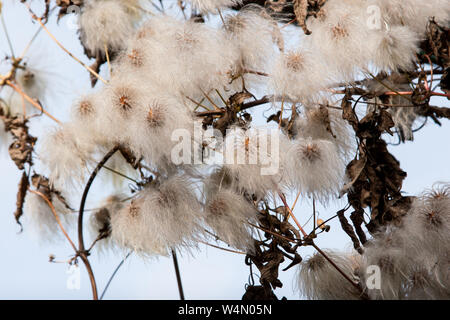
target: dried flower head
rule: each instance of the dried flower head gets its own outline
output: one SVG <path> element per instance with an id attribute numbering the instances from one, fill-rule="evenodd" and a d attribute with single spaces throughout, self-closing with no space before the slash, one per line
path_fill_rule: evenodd
<path id="1" fill-rule="evenodd" d="M 91 214 L 89 220 L 89 228 L 93 239 L 99 239 L 96 245 L 98 252 L 104 252 L 115 249 L 115 244 L 111 237 L 112 228 L 111 223 L 111 218 L 119 213 L 119 211 L 123 209 L 124 205 L 123 199 L 126 199 L 125 195 L 119 194 L 115 194 L 117 195 L 112 195 L 103 200 L 99 207 L 100 209 Z"/>
<path id="2" fill-rule="evenodd" d="M 359 299 L 360 292 L 349 283 L 331 264 L 325 257 L 318 253 L 316 253 L 308 259 L 302 262 L 299 268 L 298 277 L 298 285 L 301 293 L 309 299 L 326 300 L 352 300 Z M 335 252 L 327 250 L 325 253 L 345 274 L 356 282 L 358 279 L 355 273 L 356 267 L 352 258 L 347 254 Z"/>
<path id="3" fill-rule="evenodd" d="M 112 237 L 122 246 L 130 248 L 140 253 L 152 255 L 157 254 L 168 255 L 172 248 L 191 247 L 195 244 L 195 239 L 201 235 L 201 229 L 200 225 L 202 217 L 201 208 L 186 178 L 181 176 L 174 176 L 156 185 L 149 186 L 140 192 L 138 196 L 125 208 L 111 219 L 112 231 Z"/>
<path id="4" fill-rule="evenodd" d="M 149 106 L 148 111 L 147 117 L 147 121 L 150 127 L 154 128 L 155 127 L 160 127 L 164 125 L 166 119 L 165 118 L 166 114 L 163 107 L 157 101 Z"/>
<path id="5" fill-rule="evenodd" d="M 249 69 L 263 72 L 269 68 L 273 56 L 275 56 L 274 43 L 277 39 L 273 35 L 277 33 L 278 27 L 276 23 L 260 9 L 253 7 L 248 7 L 247 9 L 243 9 L 236 15 L 229 15 L 225 17 L 225 22 L 224 27 L 230 38 L 238 50 L 240 56 L 239 60 L 241 70 Z M 248 79 L 253 79 L 249 74 Z"/>
<path id="6" fill-rule="evenodd" d="M 286 169 L 286 176 L 288 180 L 288 185 L 292 188 L 298 190 L 308 196 L 314 197 L 317 200 L 325 202 L 331 197 L 335 196 L 343 183 L 344 175 L 344 164 L 335 145 L 329 140 L 297 138 L 291 142 L 291 145 L 284 156 L 283 162 Z"/>
<path id="7" fill-rule="evenodd" d="M 295 122 L 295 132 L 297 137 L 328 140 L 334 144 L 338 150 L 342 158 L 347 162 L 353 156 L 354 144 L 352 140 L 349 126 L 342 118 L 340 110 L 334 109 L 334 105 L 332 102 L 324 100 L 321 104 L 309 106 L 305 109 L 305 113 L 297 118 Z"/>
<path id="8" fill-rule="evenodd" d="M 411 238 L 411 245 L 421 249 L 424 253 L 430 256 L 429 260 L 432 261 L 438 257 L 447 256 L 449 251 L 448 245 L 450 241 L 450 199 L 448 196 L 448 184 L 434 187 L 434 190 L 426 192 L 414 201 L 411 209 L 404 219 L 404 225 L 407 233 Z"/>
<path id="9" fill-rule="evenodd" d="M 283 53 L 278 57 L 270 74 L 270 81 L 274 91 L 278 95 L 295 102 L 299 101 L 304 102 L 314 99 L 321 96 L 321 90 L 323 90 L 328 81 L 326 77 L 325 67 L 315 55 L 305 50 L 299 50 L 295 51 L 290 51 Z"/>
<path id="10" fill-rule="evenodd" d="M 302 70 L 304 66 L 305 60 L 304 56 L 301 53 L 297 52 L 291 52 L 286 55 L 285 59 L 286 59 L 285 63 L 287 68 L 295 72 L 298 72 Z"/>
<path id="11" fill-rule="evenodd" d="M 112 98 L 113 103 L 114 107 L 118 108 L 120 110 L 125 114 L 134 107 L 135 107 L 136 102 L 135 97 L 135 93 L 134 89 L 127 87 L 118 87 L 114 89 L 114 94 Z"/>
<path id="12" fill-rule="evenodd" d="M 226 159 L 223 167 L 227 175 L 231 178 L 233 186 L 242 192 L 246 192 L 259 198 L 265 197 L 268 193 L 275 192 L 280 188 L 278 185 L 281 181 L 283 173 L 283 169 L 279 157 L 279 152 L 283 149 L 285 141 L 280 135 L 265 134 L 257 130 L 250 129 L 246 131 L 239 128 L 233 128 L 227 132 L 225 140 L 225 151 Z M 275 170 L 266 170 L 271 168 Z"/>
<path id="13" fill-rule="evenodd" d="M 67 123 L 62 127 L 46 136 L 43 141 L 39 156 L 42 161 L 49 171 L 49 178 L 51 183 L 63 189 L 67 186 L 76 186 L 83 181 L 87 173 L 87 165 L 94 163 L 94 159 L 96 147 L 95 142 L 89 134 L 89 132 L 79 130 L 75 123 Z"/>
<path id="14" fill-rule="evenodd" d="M 419 39 L 416 33 L 404 26 L 393 26 L 383 30 L 374 30 L 371 34 L 368 42 L 370 45 L 368 52 L 374 65 L 381 71 L 387 72 L 401 70 L 411 70 L 414 66 L 414 62 L 416 59 L 416 53 L 418 50 L 418 41 Z"/>
<path id="15" fill-rule="evenodd" d="M 257 213 L 254 207 L 240 194 L 228 189 L 220 188 L 220 190 L 209 198 L 206 199 L 205 209 L 206 213 L 206 223 L 212 228 L 214 232 L 222 241 L 235 248 L 249 252 L 253 250 L 253 241 L 251 228 L 248 222 L 257 223 Z"/>
<path id="16" fill-rule="evenodd" d="M 134 48 L 130 50 L 131 51 L 127 54 L 127 58 L 130 64 L 136 67 L 142 67 L 144 63 L 144 59 L 143 55 L 144 55 L 141 49 Z"/>
<path id="17" fill-rule="evenodd" d="M 105 55 L 105 47 L 112 52 L 117 52 L 123 49 L 129 37 L 133 32 L 136 21 L 136 17 L 133 13 L 126 2 L 117 0 L 89 0 L 84 3 L 79 20 L 80 26 L 80 38 L 84 46 L 93 58 L 98 54 Z"/>

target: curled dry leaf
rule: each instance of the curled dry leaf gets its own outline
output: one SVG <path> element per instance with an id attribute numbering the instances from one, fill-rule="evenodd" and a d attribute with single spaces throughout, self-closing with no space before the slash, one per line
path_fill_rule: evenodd
<path id="1" fill-rule="evenodd" d="M 32 157 L 32 153 L 37 139 L 29 134 L 29 129 L 27 125 L 27 120 L 17 116 L 10 117 L 0 112 L 0 118 L 2 118 L 4 122 L 6 131 L 10 132 L 13 137 L 13 141 L 9 148 L 9 153 L 11 158 L 19 169 L 23 171 L 25 164 L 33 165 Z"/>
<path id="2" fill-rule="evenodd" d="M 363 253 L 363 249 L 361 247 L 359 239 L 358 239 L 353 228 L 348 221 L 344 214 L 346 210 L 341 210 L 337 212 L 337 213 L 342 229 L 345 231 L 350 238 L 356 251 L 361 254 Z"/>
<path id="3" fill-rule="evenodd" d="M 49 179 L 42 175 L 38 174 L 35 173 L 31 178 L 31 182 L 33 187 L 39 192 L 43 194 L 48 200 L 52 202 L 55 196 L 68 210 L 73 210 L 69 205 L 67 201 L 60 191 L 55 189 L 54 187 L 50 185 Z"/>
<path id="4" fill-rule="evenodd" d="M 306 20 L 308 15 L 308 0 L 294 0 L 293 8 L 295 16 L 296 16 L 296 20 L 298 24 L 303 30 L 306 35 L 312 34 L 311 33 L 311 31 L 307 28 L 306 24 Z"/>
<path id="5" fill-rule="evenodd" d="M 24 171 L 22 174 L 21 180 L 20 180 L 18 188 L 16 206 L 16 210 L 14 214 L 15 219 L 17 223 L 18 224 L 22 227 L 21 222 L 20 224 L 20 219 L 23 214 L 23 208 L 27 192 L 29 185 L 29 181 L 28 177 Z"/>

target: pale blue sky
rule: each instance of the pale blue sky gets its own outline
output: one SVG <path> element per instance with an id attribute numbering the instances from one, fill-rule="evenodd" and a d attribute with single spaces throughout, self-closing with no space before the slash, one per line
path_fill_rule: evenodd
<path id="1" fill-rule="evenodd" d="M 73 253 L 66 242 L 50 245 L 39 245 L 27 231 L 18 235 L 19 229 L 13 218 L 15 207 L 17 185 L 20 175 L 3 146 L 0 158 L 0 197 L 2 205 L 0 215 L 0 299 L 91 299 L 90 285 L 83 265 L 81 274 L 82 280 L 80 291 L 66 289 L 67 265 L 47 263 L 50 252 L 62 261 Z M 248 268 L 244 264 L 244 257 L 201 245 L 200 251 L 179 257 L 186 298 L 194 299 L 241 299 L 248 277 Z M 431 186 L 435 181 L 450 181 L 450 143 L 450 122 L 443 120 L 443 127 L 438 127 L 430 121 L 423 130 L 416 134 L 414 143 L 407 143 L 390 149 L 401 162 L 401 168 L 408 172 L 403 190 L 411 195 Z M 146 259 L 132 256 L 118 273 L 105 298 L 118 299 L 179 299 L 172 262 L 170 258 Z M 43 65 L 56 74 L 51 77 L 57 91 L 49 100 L 47 105 L 56 117 L 67 120 L 67 113 L 74 98 L 89 89 L 89 77 L 87 72 L 63 52 L 42 32 L 30 51 L 31 54 L 39 54 Z M 17 3 L 12 6 L 10 0 L 4 5 L 5 18 L 16 53 L 20 53 L 37 28 L 30 20 L 29 15 L 23 5 Z M 69 29 L 64 19 L 57 27 L 53 18 L 48 27 L 67 49 L 86 62 L 74 31 Z M 91 258 L 100 292 L 120 259 L 120 255 L 99 256 L 95 253 Z M 352 244 L 334 220 L 331 233 L 323 233 L 316 243 L 322 248 L 343 249 L 349 250 Z M 294 268 L 287 272 L 280 272 L 284 288 L 275 290 L 278 297 L 285 296 L 289 299 L 298 298 L 299 294 L 294 291 L 295 273 Z M 309 204 L 301 201 L 296 206 L 296 215 L 304 224 L 312 212 Z M 31 122 L 32 132 L 38 134 L 53 124 L 44 118 Z M 345 203 L 330 204 L 327 209 L 319 208 L 321 218 L 325 219 L 335 214 Z M 9 52 L 3 31 L 0 35 L 0 53 Z M 299 252 L 304 258 L 312 252 L 308 247 Z M 96 184 L 93 198 L 102 191 L 103 186 Z M 450 106 L 448 101 L 441 99 L 442 105 Z"/>

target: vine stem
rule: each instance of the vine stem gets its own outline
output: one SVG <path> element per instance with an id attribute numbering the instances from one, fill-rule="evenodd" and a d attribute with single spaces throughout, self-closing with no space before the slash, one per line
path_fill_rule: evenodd
<path id="1" fill-rule="evenodd" d="M 16 56 L 15 55 L 12 43 L 10 38 L 9 35 L 4 18 L 2 9 L 2 5 L 0 2 L 0 17 L 3 29 L 11 52 L 12 57 Z"/>
<path id="2" fill-rule="evenodd" d="M 77 249 L 75 245 L 69 236 L 62 223 L 57 213 L 55 208 L 50 200 L 42 193 L 36 190 L 29 188 L 28 187 L 28 191 L 37 195 L 43 199 L 47 204 L 51 210 L 62 232 L 67 239 L 74 250 L 77 253 Z"/>
<path id="3" fill-rule="evenodd" d="M 413 95 L 413 91 L 406 91 L 402 92 L 392 91 L 388 91 L 383 93 L 383 95 L 391 96 L 393 95 L 404 96 L 408 96 Z M 432 91 L 428 91 L 429 95 L 432 96 L 440 96 L 450 98 L 450 94 L 441 93 Z M 345 94 L 345 90 L 331 90 L 329 91 L 335 94 Z"/>
<path id="4" fill-rule="evenodd" d="M 108 281 L 100 297 L 100 300 L 103 300 L 103 298 L 111 283 L 117 273 L 126 260 L 129 258 L 132 253 L 132 251 L 131 251 L 123 258 L 115 269 Z"/>
<path id="5" fill-rule="evenodd" d="M 58 46 L 72 58 L 93 75 L 105 84 L 109 83 L 90 67 L 84 63 L 79 59 L 76 57 L 59 42 L 56 38 L 48 29 L 42 21 L 42 19 L 37 16 L 36 15 L 31 9 L 29 5 L 25 3 L 30 13 L 32 18 L 38 22 L 42 28 Z"/>
<path id="6" fill-rule="evenodd" d="M 301 232 L 302 232 L 303 236 L 305 237 L 309 236 L 307 234 L 301 226 L 299 222 L 298 221 L 290 208 L 287 203 L 285 196 L 280 192 L 279 191 L 279 195 L 286 209 L 288 210 L 289 215 L 288 219 L 289 217 L 293 217 L 292 218 Z"/>
<path id="7" fill-rule="evenodd" d="M 109 151 L 97 165 L 92 173 L 85 187 L 82 197 L 80 205 L 78 220 L 78 240 L 79 240 L 77 253 L 85 264 L 90 279 L 92 290 L 94 300 L 98 300 L 97 286 L 96 283 L 92 268 L 87 257 L 88 257 L 89 253 L 85 249 L 83 234 L 83 217 L 85 205 L 90 188 L 96 177 L 98 173 L 101 169 L 112 156 L 119 150 L 119 146 L 117 145 Z"/>
<path id="8" fill-rule="evenodd" d="M 9 80 L 6 80 L 6 84 L 8 85 L 18 93 L 22 96 L 22 98 L 26 100 L 34 107 L 39 110 L 46 115 L 51 119 L 56 122 L 56 123 L 61 124 L 61 122 L 49 113 L 40 105 L 34 100 L 30 97 L 17 86 Z"/>
<path id="9" fill-rule="evenodd" d="M 273 99 L 273 95 L 267 95 L 258 100 L 257 100 L 242 104 L 242 105 L 239 111 L 241 111 L 255 107 L 261 105 L 268 103 Z M 202 112 L 197 112 L 196 115 L 198 117 L 221 115 L 225 113 L 225 109 L 221 109 L 219 110 L 214 110 Z"/>
<path id="10" fill-rule="evenodd" d="M 338 266 L 314 243 L 312 239 L 307 243 L 309 244 L 317 250 L 335 269 L 354 287 L 360 292 L 361 292 L 361 297 L 364 299 L 368 299 L 367 295 L 365 294 L 360 286 L 352 280 L 351 280 L 349 276 L 344 273 L 339 266 Z M 284 205 L 287 209 L 289 213 L 289 216 L 292 217 L 297 226 L 302 233 L 304 237 L 305 238 L 309 238 L 308 236 L 298 221 L 289 207 L 286 200 L 285 195 L 280 192 L 279 191 L 279 195 Z"/>
<path id="11" fill-rule="evenodd" d="M 199 242 L 205 245 L 218 249 L 229 252 L 244 255 L 246 255 L 246 253 L 244 252 L 233 250 L 225 248 L 212 244 L 209 243 L 205 241 L 199 240 Z"/>
<path id="12" fill-rule="evenodd" d="M 174 249 L 171 250 L 176 275 L 178 287 L 180 298 L 180 300 L 185 300 L 184 292 L 183 289 L 182 284 L 180 271 L 177 257 L 176 253 Z"/>
<path id="13" fill-rule="evenodd" d="M 361 291 L 361 297 L 366 300 L 368 299 L 367 295 L 364 293 L 360 286 L 351 279 L 333 262 L 333 260 L 328 257 L 314 242 L 311 242 L 311 244 L 327 261 L 344 277 L 347 281 L 351 283 L 353 287 L 355 287 L 360 293 Z"/>

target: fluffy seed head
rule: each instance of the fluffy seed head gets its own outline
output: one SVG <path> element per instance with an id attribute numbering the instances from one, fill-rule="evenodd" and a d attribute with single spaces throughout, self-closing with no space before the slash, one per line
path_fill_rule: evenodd
<path id="1" fill-rule="evenodd" d="M 279 152 L 283 149 L 285 140 L 280 138 L 280 135 L 274 136 L 262 133 L 257 130 L 251 129 L 246 131 L 238 127 L 228 131 L 225 140 L 225 153 L 227 158 L 223 167 L 232 181 L 233 186 L 238 190 L 252 194 L 259 198 L 265 197 L 268 193 L 278 190 L 278 184 L 281 180 L 283 172 L 279 158 Z M 271 167 L 277 168 L 272 173 L 264 170 Z M 264 145 L 263 141 L 267 142 Z"/>
<path id="2" fill-rule="evenodd" d="M 100 250 L 100 252 L 104 252 L 115 249 L 115 244 L 111 237 L 111 217 L 118 214 L 120 210 L 124 209 L 124 202 L 121 200 L 127 197 L 121 194 L 116 194 L 111 196 L 110 196 L 103 200 L 99 207 L 100 209 L 91 214 L 89 221 L 89 228 L 93 239 L 101 238 L 96 245 L 97 250 Z"/>
<path id="3" fill-rule="evenodd" d="M 137 198 L 128 206 L 111 219 L 112 231 L 112 237 L 121 245 L 135 250 L 140 253 L 152 255 L 156 254 L 167 255 L 172 248 L 191 247 L 195 244 L 195 240 L 201 233 L 200 223 L 202 218 L 201 208 L 194 194 L 189 185 L 189 181 L 180 176 L 174 176 L 160 183 L 148 187 L 141 191 Z"/>
<path id="4" fill-rule="evenodd" d="M 87 173 L 86 166 L 93 163 L 96 149 L 96 146 L 89 133 L 81 130 L 77 127 L 75 123 L 67 123 L 62 127 L 47 135 L 43 141 L 41 150 L 39 154 L 41 160 L 48 169 L 50 173 L 49 177 L 51 184 L 54 184 L 63 189 L 67 186 L 71 187 L 76 186 L 83 181 Z"/>
<path id="5" fill-rule="evenodd" d="M 278 56 L 270 73 L 270 84 L 276 95 L 283 96 L 294 102 L 300 102 L 304 103 L 309 100 L 322 96 L 322 91 L 328 82 L 324 66 L 318 58 L 313 54 L 305 50 L 296 50 L 283 53 Z"/>
<path id="6" fill-rule="evenodd" d="M 348 161 L 352 156 L 353 151 L 355 147 L 352 141 L 350 130 L 348 125 L 342 118 L 340 111 L 333 109 L 334 104 L 329 101 L 323 101 L 321 104 L 308 106 L 303 114 L 298 117 L 295 123 L 295 136 L 307 139 L 322 139 L 330 141 L 335 145 L 344 161 Z"/>
<path id="7" fill-rule="evenodd" d="M 298 275 L 298 283 L 300 291 L 307 299 L 329 300 L 358 299 L 360 294 L 321 254 L 317 253 L 300 264 Z M 349 255 L 326 250 L 325 253 L 349 278 L 356 282 L 358 279 L 355 274 L 355 270 L 357 266 Z"/>
<path id="8" fill-rule="evenodd" d="M 347 0 L 343 1 L 330 0 L 326 2 L 323 9 L 326 14 L 320 19 L 311 18 L 308 23 L 312 34 L 306 39 L 306 43 L 310 48 L 327 67 L 327 72 L 330 77 L 336 77 L 336 80 L 345 81 L 354 79 L 359 68 L 367 68 L 369 61 L 366 48 L 368 36 L 370 31 L 367 25 L 366 8 L 363 2 Z"/>
<path id="9" fill-rule="evenodd" d="M 306 144 L 301 146 L 301 159 L 307 161 L 311 162 L 311 163 L 321 158 L 320 147 L 316 144 L 314 142 L 310 142 Z"/>
<path id="10" fill-rule="evenodd" d="M 414 62 L 416 59 L 416 53 L 418 49 L 417 45 L 419 39 L 416 33 L 404 26 L 393 26 L 388 29 L 376 30 L 372 32 L 368 41 L 370 45 L 368 52 L 374 65 L 381 71 L 387 72 L 401 70 L 409 70 L 414 66 Z"/>
<path id="11" fill-rule="evenodd" d="M 286 175 L 287 183 L 290 188 L 298 190 L 308 196 L 313 196 L 317 201 L 326 202 L 331 197 L 337 193 L 343 183 L 345 166 L 335 145 L 331 142 L 327 140 L 297 138 L 291 142 L 291 144 L 283 159 L 284 165 L 286 169 Z"/>
<path id="12" fill-rule="evenodd" d="M 261 11 L 251 7 L 250 8 L 241 10 L 237 15 L 228 15 L 225 19 L 225 23 L 224 27 L 230 38 L 237 47 L 240 55 L 240 69 L 245 69 L 261 71 L 263 72 L 269 68 L 273 60 L 272 57 L 275 56 L 274 43 L 276 40 L 276 36 L 278 29 L 277 24 Z"/>
<path id="13" fill-rule="evenodd" d="M 165 118 L 166 113 L 164 111 L 162 106 L 156 102 L 149 106 L 149 108 L 147 116 L 147 121 L 150 127 L 154 128 L 155 127 L 159 127 L 163 125 L 166 119 Z"/>
<path id="14" fill-rule="evenodd" d="M 249 227 L 248 222 L 257 222 L 257 215 L 256 211 L 248 201 L 240 194 L 229 189 L 220 188 L 218 192 L 207 198 L 205 207 L 206 213 L 206 222 L 220 239 L 235 248 L 248 252 L 253 250 L 253 240 L 250 225 Z"/>
<path id="15" fill-rule="evenodd" d="M 237 4 L 242 3 L 242 0 L 189 0 L 195 8 L 196 8 L 202 13 L 218 13 L 218 9 L 230 7 Z"/>
<path id="16" fill-rule="evenodd" d="M 403 221 L 406 231 L 411 237 L 414 246 L 420 248 L 431 256 L 440 257 L 448 255 L 449 250 L 448 245 L 450 241 L 450 204 L 449 189 L 448 185 L 444 184 L 424 193 L 414 201 L 411 209 L 406 216 Z"/>
<path id="17" fill-rule="evenodd" d="M 365 246 L 361 276 L 364 280 L 367 275 L 364 271 L 369 267 L 375 266 L 379 268 L 381 277 L 380 289 L 367 288 L 367 292 L 372 299 L 413 299 L 419 295 L 428 297 L 428 299 L 439 295 L 441 285 L 438 284 L 438 280 L 441 276 L 439 269 L 442 264 L 439 259 L 428 252 L 421 242 L 423 240 L 420 234 L 412 234 L 409 231 L 405 220 L 402 227 L 388 227 L 376 234 Z M 432 289 L 433 287 L 439 290 Z"/>
<path id="18" fill-rule="evenodd" d="M 135 97 L 135 93 L 133 89 L 128 87 L 119 87 L 114 89 L 113 103 L 115 107 L 122 111 L 124 115 L 125 114 L 134 107 L 135 107 L 136 102 Z"/>
<path id="19" fill-rule="evenodd" d="M 127 55 L 127 57 L 130 63 L 136 67 L 141 67 L 143 64 L 144 63 L 143 54 L 140 49 L 132 49 Z"/>
<path id="20" fill-rule="evenodd" d="M 80 37 L 82 42 L 90 55 L 95 57 L 99 53 L 105 56 L 105 46 L 107 46 L 109 51 L 117 52 L 124 48 L 124 44 L 126 44 L 129 37 L 134 31 L 135 19 L 135 15 L 129 9 L 126 2 L 115 0 L 91 0 L 85 2 L 79 19 L 80 27 Z"/>

